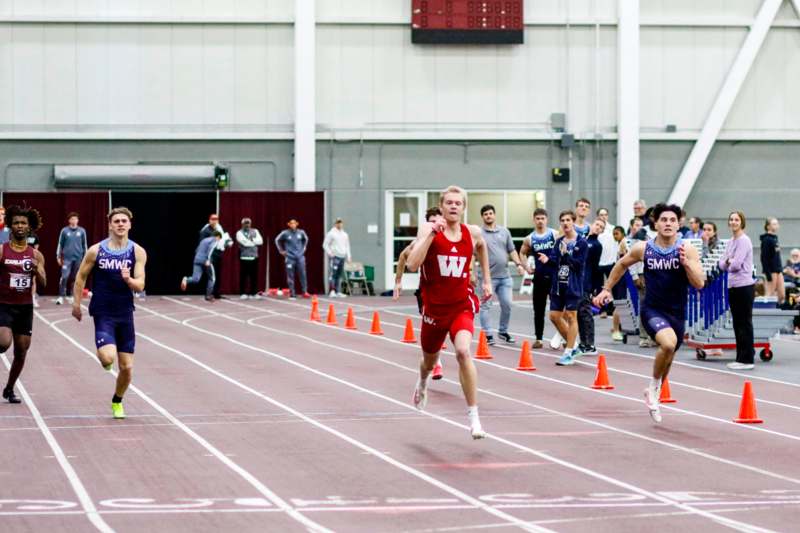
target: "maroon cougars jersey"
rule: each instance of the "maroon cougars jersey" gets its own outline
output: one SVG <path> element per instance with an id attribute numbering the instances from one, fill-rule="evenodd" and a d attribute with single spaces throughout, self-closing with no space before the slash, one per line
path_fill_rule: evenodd
<path id="1" fill-rule="evenodd" d="M 18 252 L 12 249 L 10 243 L 6 243 L 2 248 L 2 256 L 0 256 L 0 303 L 17 305 L 24 304 L 32 304 L 32 289 L 35 270 L 33 265 L 34 255 L 34 249 L 28 245 L 24 251 Z"/>

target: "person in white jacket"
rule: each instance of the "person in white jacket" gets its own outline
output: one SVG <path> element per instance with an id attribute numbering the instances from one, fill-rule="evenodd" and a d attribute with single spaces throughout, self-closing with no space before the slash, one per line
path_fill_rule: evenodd
<path id="1" fill-rule="evenodd" d="M 345 262 L 351 262 L 351 254 L 348 234 L 343 229 L 343 221 L 340 217 L 335 220 L 334 227 L 329 230 L 323 242 L 323 248 L 329 259 L 329 276 L 328 280 L 329 292 L 329 297 L 345 297 L 339 288 L 339 284 L 344 271 Z"/>
<path id="2" fill-rule="evenodd" d="M 263 245 L 263 240 L 259 230 L 252 228 L 252 222 L 250 218 L 243 218 L 241 222 L 242 227 L 236 234 L 236 239 L 239 249 L 240 276 L 239 274 L 240 299 L 258 299 L 258 268 L 259 258 L 258 247 Z"/>

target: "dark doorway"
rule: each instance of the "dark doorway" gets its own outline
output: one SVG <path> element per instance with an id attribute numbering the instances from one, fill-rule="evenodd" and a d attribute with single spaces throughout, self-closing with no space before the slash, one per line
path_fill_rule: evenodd
<path id="1" fill-rule="evenodd" d="M 112 192 L 112 203 L 114 207 L 124 206 L 130 209 L 134 216 L 130 238 L 145 249 L 149 255 L 146 270 L 146 293 L 151 294 L 175 294 L 179 292 L 180 281 L 183 276 L 191 273 L 193 255 L 198 242 L 200 229 L 207 223 L 209 214 L 214 213 L 216 206 L 215 192 L 187 193 L 163 192 Z"/>

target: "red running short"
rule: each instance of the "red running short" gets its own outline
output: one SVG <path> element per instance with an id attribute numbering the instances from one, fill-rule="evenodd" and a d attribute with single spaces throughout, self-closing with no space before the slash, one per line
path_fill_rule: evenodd
<path id="1" fill-rule="evenodd" d="M 420 340 L 423 351 L 427 353 L 439 353 L 446 338 L 449 334 L 452 342 L 459 331 L 465 330 L 472 334 L 474 333 L 474 313 L 469 310 L 463 310 L 449 316 L 443 317 L 431 317 L 423 314 L 420 336 Z"/>

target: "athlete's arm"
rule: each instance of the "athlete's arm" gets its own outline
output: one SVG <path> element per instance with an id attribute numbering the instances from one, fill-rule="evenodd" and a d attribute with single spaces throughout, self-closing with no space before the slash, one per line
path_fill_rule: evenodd
<path id="1" fill-rule="evenodd" d="M 619 281 L 627 270 L 629 268 L 635 264 L 643 260 L 646 241 L 639 241 L 631 247 L 630 251 L 617 262 L 610 273 L 603 288 L 593 300 L 594 305 L 598 307 L 602 307 L 612 299 L 611 290 Z"/>
<path id="2" fill-rule="evenodd" d="M 413 246 L 413 241 L 412 244 L 408 245 L 401 253 L 398 259 L 395 275 L 395 283 L 393 291 L 393 300 L 399 299 L 401 287 L 402 277 L 405 270 L 407 259 Z"/>
<path id="3" fill-rule="evenodd" d="M 87 279 L 95 264 L 99 248 L 98 244 L 91 246 L 83 259 L 76 275 L 73 291 L 74 302 L 73 300 L 72 316 L 81 322 L 82 312 L 80 304 Z"/>
<path id="4" fill-rule="evenodd" d="M 492 298 L 492 286 L 489 263 L 488 252 L 485 242 L 483 238 L 481 229 L 475 225 L 468 225 L 474 244 L 475 250 L 480 266 L 482 273 L 482 294 L 481 299 L 484 303 Z"/>
<path id="5" fill-rule="evenodd" d="M 132 277 L 129 269 L 125 268 L 121 269 L 121 273 L 123 280 L 133 292 L 143 292 L 145 285 L 145 266 L 147 258 L 147 255 L 144 249 L 137 244 L 134 249 L 136 260 Z"/>
<path id="6" fill-rule="evenodd" d="M 686 271 L 689 282 L 695 289 L 702 289 L 705 284 L 706 277 L 701 265 L 699 255 L 695 247 L 684 243 L 680 248 L 680 260 Z"/>
<path id="7" fill-rule="evenodd" d="M 529 259 L 529 255 L 532 250 L 530 241 L 530 237 L 526 237 L 523 241 L 519 254 L 523 267 L 528 274 L 533 274 L 535 269 L 535 268 L 530 265 Z"/>
<path id="8" fill-rule="evenodd" d="M 435 227 L 442 225 L 443 216 L 436 216 L 433 222 L 425 222 L 421 223 L 418 229 L 417 237 L 407 258 L 406 265 L 409 271 L 416 272 L 424 261 L 436 232 Z"/>
<path id="9" fill-rule="evenodd" d="M 35 279 L 40 289 L 46 287 L 46 281 L 45 262 L 43 254 L 37 250 L 34 250 L 34 257 L 36 261 L 36 266 Z"/>

